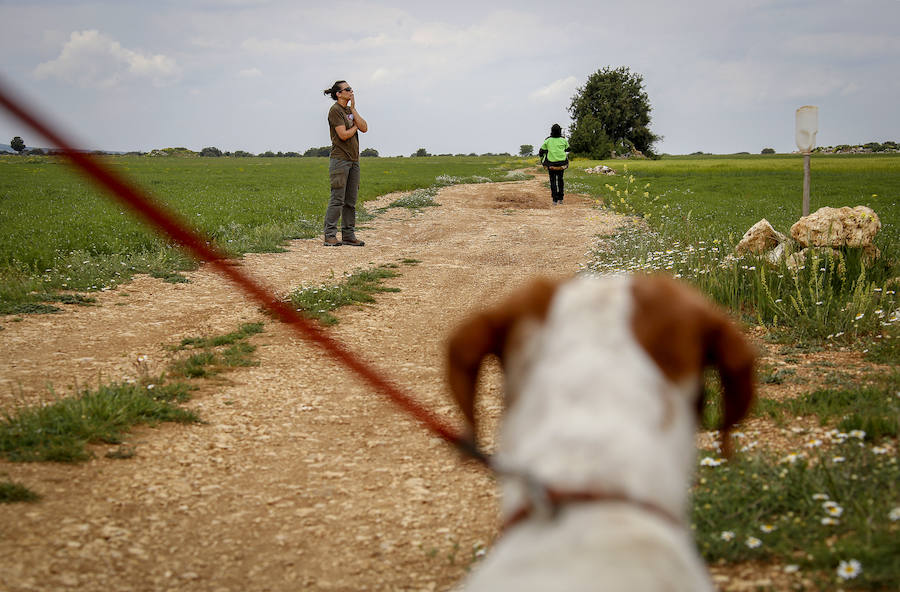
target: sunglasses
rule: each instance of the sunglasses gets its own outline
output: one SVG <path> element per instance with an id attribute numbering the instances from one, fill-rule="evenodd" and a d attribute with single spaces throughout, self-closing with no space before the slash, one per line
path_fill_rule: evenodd
<path id="1" fill-rule="evenodd" d="M 352 92 L 352 88 L 348 86 L 338 91 L 338 92 L 342 92 L 347 91 Z"/>

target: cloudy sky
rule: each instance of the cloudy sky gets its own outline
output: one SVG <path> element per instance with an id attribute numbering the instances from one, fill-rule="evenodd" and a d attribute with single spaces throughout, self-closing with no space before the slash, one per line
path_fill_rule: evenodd
<path id="1" fill-rule="evenodd" d="M 370 123 L 361 146 L 376 148 L 383 155 L 408 155 L 423 146 L 433 153 L 518 152 L 520 144 L 540 144 L 553 122 L 569 125 L 567 109 L 573 92 L 599 68 L 626 66 L 643 77 L 652 107 L 651 130 L 665 138 L 656 147 L 666 153 L 759 151 L 767 146 L 782 152 L 794 150 L 794 112 L 808 103 L 819 107 L 818 146 L 900 139 L 900 0 L 635 0 L 631 2 L 519 0 L 428 2 L 415 1 L 195 0 L 130 1 L 0 0 L 0 81 L 53 117 L 84 147 L 112 150 L 144 150 L 175 146 L 251 151 L 300 151 L 330 143 L 325 116 L 332 101 L 321 93 L 337 79 L 346 79 L 356 90 L 359 111 Z M 0 116 L 0 144 L 19 134 L 33 147 L 47 143 L 2 112 Z"/>

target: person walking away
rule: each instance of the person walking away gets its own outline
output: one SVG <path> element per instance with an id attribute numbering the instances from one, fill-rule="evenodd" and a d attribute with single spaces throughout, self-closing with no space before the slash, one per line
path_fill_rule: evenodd
<path id="1" fill-rule="evenodd" d="M 563 178 L 564 172 L 568 165 L 568 154 L 571 150 L 566 138 L 562 137 L 562 131 L 559 124 L 552 124 L 550 136 L 544 141 L 539 150 L 539 155 L 543 165 L 548 169 L 551 193 L 554 205 L 561 205 L 564 197 L 564 183 Z"/>
<path id="2" fill-rule="evenodd" d="M 360 177 L 358 132 L 368 132 L 367 122 L 359 115 L 353 90 L 345 80 L 335 81 L 331 88 L 324 90 L 324 94 L 331 96 L 335 101 L 328 113 L 328 120 L 332 145 L 329 164 L 329 172 L 331 192 L 324 223 L 324 246 L 362 246 L 366 244 L 355 236 L 356 207 Z M 337 239 L 337 226 L 339 220 L 341 224 L 341 241 Z"/>

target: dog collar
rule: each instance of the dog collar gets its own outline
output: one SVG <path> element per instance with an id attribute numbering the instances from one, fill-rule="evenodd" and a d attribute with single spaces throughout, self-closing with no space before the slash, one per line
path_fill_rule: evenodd
<path id="1" fill-rule="evenodd" d="M 594 503 L 609 502 L 624 503 L 638 507 L 663 519 L 673 525 L 680 528 L 682 524 L 681 520 L 666 510 L 655 504 L 634 498 L 623 494 L 606 491 L 564 491 L 544 487 L 540 502 L 532 499 L 509 516 L 503 523 L 502 531 L 506 531 L 535 514 L 540 513 L 548 514 L 550 518 L 555 518 L 563 505 L 579 503 Z"/>

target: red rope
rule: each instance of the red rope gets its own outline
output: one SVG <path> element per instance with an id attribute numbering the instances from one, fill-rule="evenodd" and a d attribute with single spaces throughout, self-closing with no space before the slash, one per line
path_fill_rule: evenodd
<path id="1" fill-rule="evenodd" d="M 0 79 L 0 103 L 11 113 L 63 151 L 64 155 L 101 187 L 107 190 L 117 199 L 137 212 L 144 220 L 175 241 L 201 261 L 206 261 L 282 321 L 295 329 L 302 338 L 315 344 L 432 431 L 448 442 L 476 458 L 484 460 L 483 456 L 470 441 L 455 432 L 359 357 L 345 348 L 315 325 L 246 274 L 226 262 L 226 256 L 211 246 L 209 242 L 137 186 L 130 183 L 87 153 L 78 151 L 58 133 L 32 113 L 22 107 L 22 101 L 15 101 Z"/>

